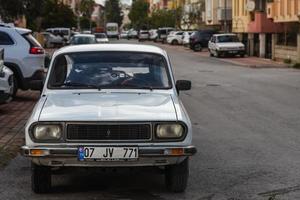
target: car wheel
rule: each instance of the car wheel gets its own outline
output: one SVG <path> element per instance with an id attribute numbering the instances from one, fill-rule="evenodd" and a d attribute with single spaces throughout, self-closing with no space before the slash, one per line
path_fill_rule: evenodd
<path id="1" fill-rule="evenodd" d="M 178 41 L 176 40 L 174 40 L 170 43 L 173 45 L 178 45 Z"/>
<path id="2" fill-rule="evenodd" d="M 218 58 L 220 58 L 220 53 L 216 50 L 215 56 Z"/>
<path id="3" fill-rule="evenodd" d="M 212 50 L 208 49 L 210 57 L 213 57 L 215 55 L 210 51 Z"/>
<path id="4" fill-rule="evenodd" d="M 32 163 L 32 168 L 31 166 L 32 173 L 31 177 L 32 189 L 35 193 L 46 193 L 50 191 L 51 187 L 51 171 L 50 167 L 35 165 L 37 164 Z"/>
<path id="5" fill-rule="evenodd" d="M 184 192 L 187 186 L 188 179 L 189 173 L 189 158 L 186 158 L 184 161 L 179 164 L 174 165 L 166 166 L 165 177 L 165 182 L 167 189 L 173 192 Z"/>
<path id="6" fill-rule="evenodd" d="M 195 49 L 193 50 L 197 52 L 202 51 L 202 47 L 201 44 L 197 43 L 198 44 L 195 44 L 193 49 Z"/>
<path id="7" fill-rule="evenodd" d="M 243 58 L 245 57 L 245 54 L 240 54 L 240 57 Z"/>

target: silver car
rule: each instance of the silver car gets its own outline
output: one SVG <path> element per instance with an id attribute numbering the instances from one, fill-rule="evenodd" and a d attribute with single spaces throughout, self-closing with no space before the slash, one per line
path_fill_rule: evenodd
<path id="1" fill-rule="evenodd" d="M 93 45 L 70 46 L 60 49 L 54 53 L 44 86 L 39 84 L 43 89 L 40 99 L 36 105 L 26 125 L 25 132 L 26 145 L 22 147 L 24 155 L 30 158 L 32 162 L 32 188 L 34 192 L 41 193 L 48 192 L 51 187 L 51 174 L 53 168 L 76 167 L 139 167 L 144 166 L 159 167 L 164 169 L 167 188 L 175 192 L 181 192 L 186 189 L 189 173 L 189 157 L 196 153 L 196 149 L 192 144 L 192 127 L 188 114 L 179 98 L 179 91 L 191 89 L 191 82 L 186 80 L 175 81 L 170 63 L 166 52 L 160 48 L 147 45 L 117 44 L 99 44 Z"/>

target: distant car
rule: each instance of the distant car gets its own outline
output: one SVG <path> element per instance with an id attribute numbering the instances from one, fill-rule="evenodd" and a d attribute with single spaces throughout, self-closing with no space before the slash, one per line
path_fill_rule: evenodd
<path id="1" fill-rule="evenodd" d="M 120 35 L 120 39 L 121 37 L 123 39 L 128 37 L 128 31 L 122 31 Z"/>
<path id="2" fill-rule="evenodd" d="M 91 34 L 93 33 L 89 30 L 84 30 L 83 29 L 82 34 Z"/>
<path id="3" fill-rule="evenodd" d="M 157 38 L 154 39 L 155 42 L 160 42 L 165 43 L 168 35 L 169 35 L 170 32 L 176 30 L 173 28 L 169 27 L 165 27 L 163 28 L 159 28 L 157 32 L 158 36 L 157 34 Z"/>
<path id="4" fill-rule="evenodd" d="M 95 35 L 97 43 L 108 43 L 109 41 L 109 40 L 106 34 L 104 33 L 97 33 L 93 34 Z"/>
<path id="5" fill-rule="evenodd" d="M 175 45 L 182 44 L 182 37 L 184 32 L 182 31 L 172 31 L 167 37 L 167 43 L 170 44 Z"/>
<path id="6" fill-rule="evenodd" d="M 49 32 L 55 35 L 59 35 L 63 37 L 65 42 L 70 40 L 70 39 L 72 36 L 72 32 L 70 28 L 49 28 L 45 30 L 47 31 L 45 32 Z"/>
<path id="7" fill-rule="evenodd" d="M 183 34 L 182 39 L 183 37 L 182 42 L 182 44 L 185 46 L 189 46 L 190 40 L 190 35 L 194 32 L 190 31 L 185 31 Z"/>
<path id="8" fill-rule="evenodd" d="M 61 36 L 52 34 L 53 33 L 47 32 L 42 32 L 41 34 L 43 35 L 45 40 L 44 43 L 45 44 L 44 47 L 46 48 L 50 48 L 54 47 L 61 46 L 64 44 L 64 40 Z"/>
<path id="9" fill-rule="evenodd" d="M 12 98 L 14 90 L 14 87 L 13 72 L 8 68 L 4 65 L 4 49 L 0 49 L 0 104 L 6 103 L 10 101 Z"/>
<path id="10" fill-rule="evenodd" d="M 106 24 L 106 33 L 109 38 L 114 38 L 119 39 L 119 28 L 118 23 L 110 22 Z"/>
<path id="11" fill-rule="evenodd" d="M 137 39 L 138 37 L 138 32 L 136 30 L 132 29 L 128 31 L 128 39 Z"/>
<path id="12" fill-rule="evenodd" d="M 145 30 L 140 30 L 138 39 L 139 41 L 148 40 L 149 38 L 149 31 Z"/>
<path id="13" fill-rule="evenodd" d="M 92 44 L 96 44 L 97 42 L 95 35 L 89 34 L 77 34 L 79 35 L 74 35 L 71 39 L 69 44 L 71 45 L 75 45 Z"/>
<path id="14" fill-rule="evenodd" d="M 35 81 L 44 79 L 45 52 L 43 48 L 40 44 L 32 35 L 32 31 L 28 29 L 14 27 L 9 25 L 4 24 L 0 24 L 0 48 L 4 48 L 5 52 L 4 57 L 4 65 L 13 71 L 14 91 L 13 95 L 15 95 L 18 89 L 26 90 L 31 89 L 35 89 Z"/>
<path id="15" fill-rule="evenodd" d="M 152 29 L 150 30 L 149 31 L 149 39 L 151 40 L 155 40 L 157 38 L 158 34 L 157 33 L 157 29 Z"/>
<path id="16" fill-rule="evenodd" d="M 217 33 L 217 31 L 213 30 L 198 30 L 191 34 L 190 39 L 190 48 L 195 51 L 202 51 L 202 49 L 208 47 L 208 43 L 212 36 L 212 35 Z"/>
<path id="17" fill-rule="evenodd" d="M 215 56 L 217 57 L 231 55 L 239 55 L 242 57 L 244 57 L 245 53 L 245 45 L 239 41 L 239 39 L 236 34 L 214 34 L 209 42 L 209 51 L 211 56 Z"/>

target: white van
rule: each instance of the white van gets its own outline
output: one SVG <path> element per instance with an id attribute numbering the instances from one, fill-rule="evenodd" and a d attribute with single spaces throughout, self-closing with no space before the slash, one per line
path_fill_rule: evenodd
<path id="1" fill-rule="evenodd" d="M 50 28 L 46 29 L 46 32 L 49 32 L 55 35 L 58 35 L 63 36 L 66 41 L 69 41 L 72 35 L 72 32 L 70 28 Z"/>
<path id="2" fill-rule="evenodd" d="M 119 31 L 118 24 L 116 23 L 107 23 L 106 26 L 106 33 L 109 38 L 115 38 L 119 39 Z"/>

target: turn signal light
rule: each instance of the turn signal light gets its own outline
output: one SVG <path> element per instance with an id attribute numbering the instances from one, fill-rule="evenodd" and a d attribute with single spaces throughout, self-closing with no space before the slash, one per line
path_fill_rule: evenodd
<path id="1" fill-rule="evenodd" d="M 33 156 L 42 156 L 49 155 L 49 151 L 47 150 L 37 149 L 33 149 L 31 150 L 30 151 L 30 155 Z"/>
<path id="2" fill-rule="evenodd" d="M 184 149 L 182 148 L 174 148 L 176 149 L 171 149 L 171 155 L 178 156 L 184 155 Z"/>

